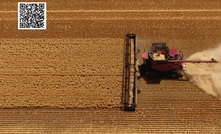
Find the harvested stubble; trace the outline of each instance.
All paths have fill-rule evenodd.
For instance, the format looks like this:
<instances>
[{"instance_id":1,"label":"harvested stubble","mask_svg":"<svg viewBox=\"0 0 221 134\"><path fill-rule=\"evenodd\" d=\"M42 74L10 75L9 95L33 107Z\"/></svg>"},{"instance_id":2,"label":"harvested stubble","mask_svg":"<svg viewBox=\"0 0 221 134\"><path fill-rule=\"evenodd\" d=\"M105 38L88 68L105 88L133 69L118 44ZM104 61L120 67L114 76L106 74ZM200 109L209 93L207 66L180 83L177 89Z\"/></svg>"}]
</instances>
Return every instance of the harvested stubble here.
<instances>
[{"instance_id":1,"label":"harvested stubble","mask_svg":"<svg viewBox=\"0 0 221 134\"><path fill-rule=\"evenodd\" d=\"M0 97L0 107L70 107L72 108L76 107L80 108L95 107L115 107L120 105L121 101L122 82L123 46L123 40L121 39L102 38L86 39L67 39L2 39L0 42L1 59L0 64L1 65L0 72L1 76L0 79L0 93L2 94Z\"/></svg>"}]
</instances>

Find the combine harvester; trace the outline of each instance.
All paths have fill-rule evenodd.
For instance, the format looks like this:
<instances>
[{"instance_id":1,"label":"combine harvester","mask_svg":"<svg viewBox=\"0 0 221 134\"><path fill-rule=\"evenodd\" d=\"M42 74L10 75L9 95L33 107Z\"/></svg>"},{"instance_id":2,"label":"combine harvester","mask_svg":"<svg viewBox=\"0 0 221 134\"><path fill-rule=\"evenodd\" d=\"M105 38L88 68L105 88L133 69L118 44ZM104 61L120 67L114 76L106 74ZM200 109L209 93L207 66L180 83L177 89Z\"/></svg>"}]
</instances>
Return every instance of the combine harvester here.
<instances>
[{"instance_id":1,"label":"combine harvester","mask_svg":"<svg viewBox=\"0 0 221 134\"><path fill-rule=\"evenodd\" d=\"M182 72L182 71L186 69L184 63L216 63L218 62L214 59L208 60L183 60L183 55L180 50L173 49L169 49L166 45L166 43L152 43L152 46L149 51L142 52L140 56L143 60L143 63L141 65L138 65L137 58L137 53L138 51L136 41L136 36L137 35L128 33L126 36L125 42L124 71L123 89L124 109L126 111L135 111L135 110L137 103L137 80L138 74L142 74L141 75L150 79L162 77L179 78L183 77Z\"/></svg>"}]
</instances>

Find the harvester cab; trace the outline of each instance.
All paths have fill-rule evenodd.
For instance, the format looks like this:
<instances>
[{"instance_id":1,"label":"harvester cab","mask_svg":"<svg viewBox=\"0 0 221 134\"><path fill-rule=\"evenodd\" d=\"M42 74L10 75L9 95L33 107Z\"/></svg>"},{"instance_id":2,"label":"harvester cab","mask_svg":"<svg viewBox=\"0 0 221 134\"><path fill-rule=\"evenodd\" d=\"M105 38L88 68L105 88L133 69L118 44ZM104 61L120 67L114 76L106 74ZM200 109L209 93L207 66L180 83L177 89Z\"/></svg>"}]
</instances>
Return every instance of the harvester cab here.
<instances>
[{"instance_id":1,"label":"harvester cab","mask_svg":"<svg viewBox=\"0 0 221 134\"><path fill-rule=\"evenodd\" d=\"M143 58L146 59L150 58L153 59L155 61L160 61L165 60L163 61L172 60L182 60L183 56L181 52L181 51L174 49L169 49L166 45L166 43L152 43L152 47L150 49L148 53L149 57Z\"/></svg>"},{"instance_id":2,"label":"harvester cab","mask_svg":"<svg viewBox=\"0 0 221 134\"><path fill-rule=\"evenodd\" d=\"M149 52L149 57L153 59L154 60L166 60L168 55L168 51L169 52L167 45L166 47L166 43L153 43L151 48Z\"/></svg>"}]
</instances>

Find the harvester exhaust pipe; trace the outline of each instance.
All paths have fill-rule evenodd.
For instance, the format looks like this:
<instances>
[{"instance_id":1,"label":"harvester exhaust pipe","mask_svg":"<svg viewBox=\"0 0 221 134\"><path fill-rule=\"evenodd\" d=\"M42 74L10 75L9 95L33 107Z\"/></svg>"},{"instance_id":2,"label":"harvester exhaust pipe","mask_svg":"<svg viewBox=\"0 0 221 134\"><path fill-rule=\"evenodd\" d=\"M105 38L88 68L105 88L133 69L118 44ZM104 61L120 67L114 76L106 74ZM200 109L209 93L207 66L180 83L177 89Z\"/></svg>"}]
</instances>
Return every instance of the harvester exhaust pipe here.
<instances>
[{"instance_id":1,"label":"harvester exhaust pipe","mask_svg":"<svg viewBox=\"0 0 221 134\"><path fill-rule=\"evenodd\" d=\"M125 48L124 65L124 73L123 88L124 110L127 111L135 111L136 106L137 102L137 73L136 67L137 61L136 57L137 51L136 39L136 36L137 35L128 33L127 35L126 33L125 44Z\"/></svg>"}]
</instances>

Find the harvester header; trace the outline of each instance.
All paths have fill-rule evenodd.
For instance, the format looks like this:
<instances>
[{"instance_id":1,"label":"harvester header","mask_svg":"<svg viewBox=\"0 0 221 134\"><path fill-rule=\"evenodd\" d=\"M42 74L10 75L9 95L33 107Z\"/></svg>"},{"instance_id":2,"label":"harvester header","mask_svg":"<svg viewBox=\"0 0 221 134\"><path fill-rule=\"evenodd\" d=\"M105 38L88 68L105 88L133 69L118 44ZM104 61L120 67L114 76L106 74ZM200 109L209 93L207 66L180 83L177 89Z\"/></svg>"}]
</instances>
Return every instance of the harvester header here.
<instances>
[{"instance_id":1,"label":"harvester header","mask_svg":"<svg viewBox=\"0 0 221 134\"><path fill-rule=\"evenodd\" d=\"M137 63L136 55L137 53L136 36L135 34L126 34L125 45L124 49L125 47L124 54L125 52L124 59L124 81L123 85L124 106L124 110L127 111L134 111L136 106L137 100L137 72L138 70L136 69Z\"/></svg>"}]
</instances>

